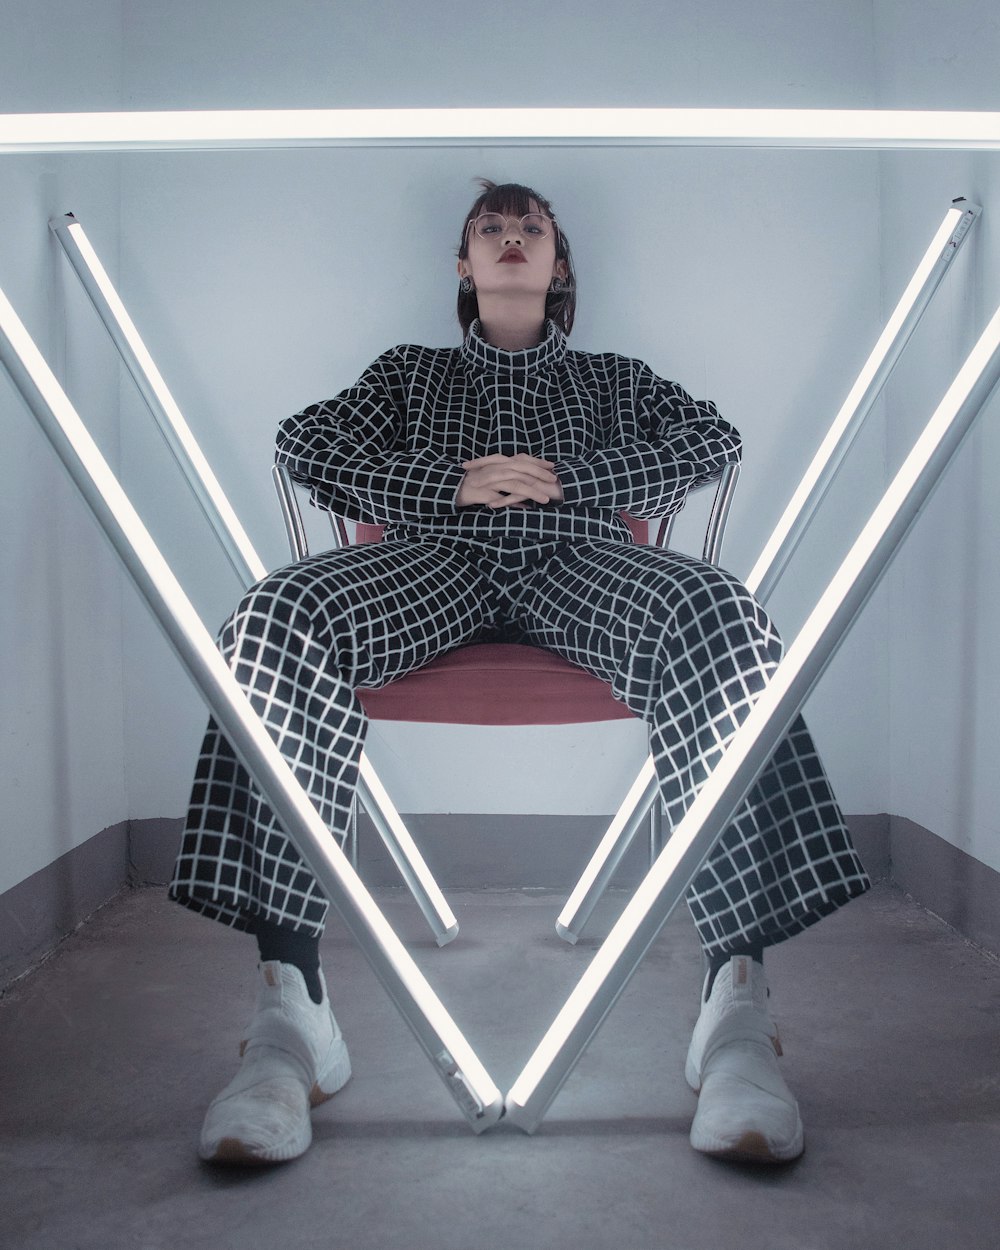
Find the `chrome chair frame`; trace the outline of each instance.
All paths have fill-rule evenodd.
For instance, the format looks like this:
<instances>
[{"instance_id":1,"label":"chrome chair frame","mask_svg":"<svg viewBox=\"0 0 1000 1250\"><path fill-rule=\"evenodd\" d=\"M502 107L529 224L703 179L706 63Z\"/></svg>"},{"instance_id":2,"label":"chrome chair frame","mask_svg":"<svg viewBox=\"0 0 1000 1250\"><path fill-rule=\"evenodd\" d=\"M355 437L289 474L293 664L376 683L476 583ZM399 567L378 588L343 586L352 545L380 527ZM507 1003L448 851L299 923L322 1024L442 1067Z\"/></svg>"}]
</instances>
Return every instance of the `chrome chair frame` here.
<instances>
[{"instance_id":1,"label":"chrome chair frame","mask_svg":"<svg viewBox=\"0 0 1000 1250\"><path fill-rule=\"evenodd\" d=\"M701 558L718 566L740 469L738 464L730 464L697 491L715 485ZM272 468L272 476L292 557L296 561L306 558L311 553L298 495L307 489L297 484L287 466L276 463ZM360 797L377 831L385 843L407 886L426 914L430 910L420 873L414 871L406 850L394 832L380 799L362 784ZM661 804L651 800L639 816L618 839L612 854L606 857L599 880L592 886L587 914L609 883L647 813L649 820L649 863L653 862L662 848L663 841ZM334 548L339 549L351 545L345 518L322 508L329 518ZM650 522L652 545L668 547L678 513L658 523ZM352 863L356 866L358 844L357 805L354 801L348 838ZM561 936L568 935L557 925Z\"/></svg>"}]
</instances>

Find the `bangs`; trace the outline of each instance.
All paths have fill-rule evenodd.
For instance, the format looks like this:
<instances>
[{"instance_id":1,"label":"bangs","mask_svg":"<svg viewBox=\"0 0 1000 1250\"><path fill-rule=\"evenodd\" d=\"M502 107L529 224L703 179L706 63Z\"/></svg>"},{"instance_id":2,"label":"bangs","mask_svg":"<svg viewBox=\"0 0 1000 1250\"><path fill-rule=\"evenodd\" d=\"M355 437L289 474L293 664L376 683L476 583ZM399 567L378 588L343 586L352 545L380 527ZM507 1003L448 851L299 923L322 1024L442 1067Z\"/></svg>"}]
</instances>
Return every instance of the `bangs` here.
<instances>
[{"instance_id":1,"label":"bangs","mask_svg":"<svg viewBox=\"0 0 1000 1250\"><path fill-rule=\"evenodd\" d=\"M541 210L547 217L552 215L547 201L528 187L518 184L503 184L487 190L481 198L473 215L478 215L485 212L494 212L513 217L520 218L531 212Z\"/></svg>"}]
</instances>

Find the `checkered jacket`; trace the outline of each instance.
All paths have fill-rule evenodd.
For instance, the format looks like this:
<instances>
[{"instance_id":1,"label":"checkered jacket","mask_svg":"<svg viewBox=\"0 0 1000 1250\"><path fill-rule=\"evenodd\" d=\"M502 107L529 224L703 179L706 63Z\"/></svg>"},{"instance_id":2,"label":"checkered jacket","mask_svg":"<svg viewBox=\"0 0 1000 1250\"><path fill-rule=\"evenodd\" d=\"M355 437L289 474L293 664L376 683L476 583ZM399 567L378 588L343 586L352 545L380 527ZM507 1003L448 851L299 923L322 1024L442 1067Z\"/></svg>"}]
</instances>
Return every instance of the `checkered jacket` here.
<instances>
[{"instance_id":1,"label":"checkered jacket","mask_svg":"<svg viewBox=\"0 0 1000 1250\"><path fill-rule=\"evenodd\" d=\"M460 348L399 345L380 356L353 386L281 423L277 443L277 461L287 464L295 479L312 487L313 502L351 520L387 524L390 534L431 531L472 541L507 536L534 542L630 537L619 512L642 518L663 517L681 509L689 489L717 474L726 463L739 460L741 439L711 403L696 403L677 384L659 378L642 362L612 353L568 351L564 334L550 321L544 342L526 351L505 352L482 340L477 321ZM523 453L553 461L564 495L563 503L492 510L484 505L458 508L455 500L464 475L461 462L495 453Z\"/></svg>"}]
</instances>

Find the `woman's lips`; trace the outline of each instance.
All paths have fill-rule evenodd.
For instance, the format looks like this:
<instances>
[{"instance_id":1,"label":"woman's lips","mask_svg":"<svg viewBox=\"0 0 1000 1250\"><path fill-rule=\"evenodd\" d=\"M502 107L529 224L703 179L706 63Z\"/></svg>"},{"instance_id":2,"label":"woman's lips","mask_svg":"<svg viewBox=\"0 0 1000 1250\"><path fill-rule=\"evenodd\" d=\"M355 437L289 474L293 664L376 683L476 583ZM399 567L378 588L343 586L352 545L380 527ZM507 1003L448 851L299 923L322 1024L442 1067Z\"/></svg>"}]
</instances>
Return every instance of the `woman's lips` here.
<instances>
[{"instance_id":1,"label":"woman's lips","mask_svg":"<svg viewBox=\"0 0 1000 1250\"><path fill-rule=\"evenodd\" d=\"M516 249L510 249L501 256L498 263L527 263L523 253Z\"/></svg>"}]
</instances>

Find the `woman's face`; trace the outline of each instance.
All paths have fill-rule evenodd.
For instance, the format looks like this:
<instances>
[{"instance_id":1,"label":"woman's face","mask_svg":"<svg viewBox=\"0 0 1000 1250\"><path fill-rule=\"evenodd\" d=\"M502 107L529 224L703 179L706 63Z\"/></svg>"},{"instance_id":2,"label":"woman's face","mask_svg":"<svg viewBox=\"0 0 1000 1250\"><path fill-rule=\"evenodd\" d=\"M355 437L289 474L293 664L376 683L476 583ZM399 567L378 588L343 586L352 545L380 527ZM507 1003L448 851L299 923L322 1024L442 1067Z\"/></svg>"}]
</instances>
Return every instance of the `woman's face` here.
<instances>
[{"instance_id":1,"label":"woman's face","mask_svg":"<svg viewBox=\"0 0 1000 1250\"><path fill-rule=\"evenodd\" d=\"M546 234L542 237L536 223L524 222L512 213L491 214L483 235L478 232L473 221L468 227L467 242L468 256L458 261L459 277L471 277L478 295L545 295L554 276L566 278L565 262L556 260L556 225L542 213ZM533 215L541 211L533 200L529 209Z\"/></svg>"}]
</instances>

